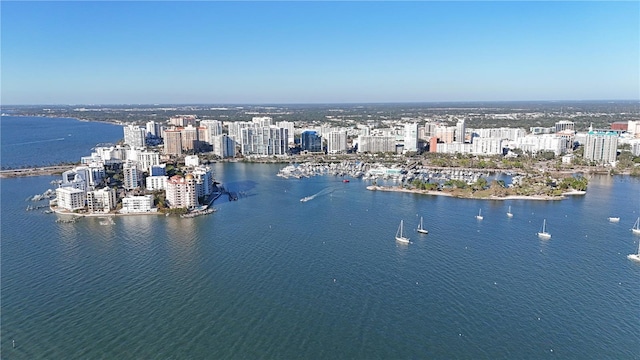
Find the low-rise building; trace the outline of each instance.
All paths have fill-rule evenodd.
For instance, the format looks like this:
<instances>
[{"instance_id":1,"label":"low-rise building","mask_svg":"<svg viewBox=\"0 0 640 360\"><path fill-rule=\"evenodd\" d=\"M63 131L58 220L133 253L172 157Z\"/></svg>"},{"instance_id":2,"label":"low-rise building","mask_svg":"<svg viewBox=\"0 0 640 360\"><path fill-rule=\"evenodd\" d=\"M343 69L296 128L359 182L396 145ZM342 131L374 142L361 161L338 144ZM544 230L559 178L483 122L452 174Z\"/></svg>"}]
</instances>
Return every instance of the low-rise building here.
<instances>
[{"instance_id":1,"label":"low-rise building","mask_svg":"<svg viewBox=\"0 0 640 360\"><path fill-rule=\"evenodd\" d=\"M145 195L141 196L128 196L122 199L122 209L119 211L122 213L142 213L153 212L157 210L153 207L154 200L152 195Z\"/></svg>"}]
</instances>

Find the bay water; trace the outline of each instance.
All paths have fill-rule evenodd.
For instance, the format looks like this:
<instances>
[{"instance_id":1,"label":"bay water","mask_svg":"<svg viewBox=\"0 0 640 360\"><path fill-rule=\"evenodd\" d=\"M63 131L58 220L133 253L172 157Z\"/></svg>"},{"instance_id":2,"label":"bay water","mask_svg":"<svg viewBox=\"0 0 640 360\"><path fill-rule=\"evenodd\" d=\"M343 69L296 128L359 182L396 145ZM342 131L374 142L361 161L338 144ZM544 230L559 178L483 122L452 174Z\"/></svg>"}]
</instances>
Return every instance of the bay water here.
<instances>
[{"instance_id":1,"label":"bay water","mask_svg":"<svg viewBox=\"0 0 640 360\"><path fill-rule=\"evenodd\" d=\"M51 187L52 176L1 179L1 356L6 359L64 358L71 359L151 358L156 359L250 358L441 359L589 359L636 359L640 357L640 264L629 261L626 255L637 251L639 238L629 230L640 213L640 182L625 176L593 176L587 194L560 201L485 201L366 190L367 181L327 176L304 179L282 179L275 175L282 165L238 163L214 163L215 178L240 196L238 201L216 200L214 214L188 219L171 216L116 216L112 224L100 218L85 218L75 223L56 223L56 215L24 210L31 202L24 200ZM405 246L393 240L401 219L411 243ZM535 236L545 218L552 239L544 241ZM415 231L421 215L430 234L422 236ZM608 223L608 216L620 216L620 223ZM312 201L300 202L301 198L316 194ZM485 219L474 219L480 208ZM510 204L514 218L505 216Z\"/></svg>"}]
</instances>

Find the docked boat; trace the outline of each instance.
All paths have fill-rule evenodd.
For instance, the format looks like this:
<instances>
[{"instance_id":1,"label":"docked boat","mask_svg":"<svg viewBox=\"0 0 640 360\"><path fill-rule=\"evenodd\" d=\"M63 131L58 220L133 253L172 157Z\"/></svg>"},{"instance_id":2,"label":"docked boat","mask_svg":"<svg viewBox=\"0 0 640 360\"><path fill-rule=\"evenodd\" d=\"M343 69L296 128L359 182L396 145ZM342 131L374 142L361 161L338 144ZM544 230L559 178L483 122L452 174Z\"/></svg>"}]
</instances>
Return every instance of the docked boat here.
<instances>
[{"instance_id":1,"label":"docked boat","mask_svg":"<svg viewBox=\"0 0 640 360\"><path fill-rule=\"evenodd\" d=\"M547 232L546 227L546 219L544 219L541 231L537 233L538 237L542 239L549 239L551 238L551 234Z\"/></svg>"},{"instance_id":2,"label":"docked boat","mask_svg":"<svg viewBox=\"0 0 640 360\"><path fill-rule=\"evenodd\" d=\"M477 214L476 219L481 220L483 220L483 217L481 213L481 209L480 208L478 215Z\"/></svg>"},{"instance_id":3,"label":"docked boat","mask_svg":"<svg viewBox=\"0 0 640 360\"><path fill-rule=\"evenodd\" d=\"M511 206L509 206L508 210L507 215L509 218L513 217L513 213L511 211Z\"/></svg>"},{"instance_id":4,"label":"docked boat","mask_svg":"<svg viewBox=\"0 0 640 360\"><path fill-rule=\"evenodd\" d=\"M403 234L403 220L401 220L400 224L395 237L395 240L402 243L409 243L409 238L405 237Z\"/></svg>"},{"instance_id":5,"label":"docked boat","mask_svg":"<svg viewBox=\"0 0 640 360\"><path fill-rule=\"evenodd\" d=\"M608 220L609 222L616 223L620 221L620 217L609 217Z\"/></svg>"},{"instance_id":6,"label":"docked boat","mask_svg":"<svg viewBox=\"0 0 640 360\"><path fill-rule=\"evenodd\" d=\"M428 234L428 230L426 230L423 226L423 219L421 216L419 225L417 229L417 232L423 234Z\"/></svg>"},{"instance_id":7,"label":"docked boat","mask_svg":"<svg viewBox=\"0 0 640 360\"><path fill-rule=\"evenodd\" d=\"M631 229L634 234L636 234L640 235L640 217L638 217L638 218L634 224L633 228Z\"/></svg>"}]
</instances>

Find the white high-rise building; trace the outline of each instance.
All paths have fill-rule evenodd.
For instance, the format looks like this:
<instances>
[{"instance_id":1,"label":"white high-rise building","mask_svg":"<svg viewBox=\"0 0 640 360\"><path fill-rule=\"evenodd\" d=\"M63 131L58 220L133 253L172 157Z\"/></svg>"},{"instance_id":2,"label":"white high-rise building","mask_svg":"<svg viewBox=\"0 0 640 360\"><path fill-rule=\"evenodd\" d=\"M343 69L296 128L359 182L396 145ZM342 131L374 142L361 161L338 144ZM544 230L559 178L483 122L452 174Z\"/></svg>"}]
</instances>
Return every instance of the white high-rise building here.
<instances>
[{"instance_id":1,"label":"white high-rise building","mask_svg":"<svg viewBox=\"0 0 640 360\"><path fill-rule=\"evenodd\" d=\"M84 208L85 204L86 194L83 190L70 187L60 187L56 189L56 193L57 205L59 208L71 211L80 209Z\"/></svg>"},{"instance_id":2,"label":"white high-rise building","mask_svg":"<svg viewBox=\"0 0 640 360\"><path fill-rule=\"evenodd\" d=\"M101 189L87 192L87 207L90 212L100 212L107 213L116 208L116 190L117 189L113 188L106 187Z\"/></svg>"},{"instance_id":3,"label":"white high-rise building","mask_svg":"<svg viewBox=\"0 0 640 360\"><path fill-rule=\"evenodd\" d=\"M251 121L259 127L268 127L272 126L272 118L267 116L263 117L253 117Z\"/></svg>"},{"instance_id":4,"label":"white high-rise building","mask_svg":"<svg viewBox=\"0 0 640 360\"><path fill-rule=\"evenodd\" d=\"M287 140L288 144L293 144L295 141L295 137L294 139L295 133L295 129L294 124L293 122L285 121L280 121L282 122L277 122L276 125L277 127L287 129L288 133L288 137Z\"/></svg>"},{"instance_id":5,"label":"white high-rise building","mask_svg":"<svg viewBox=\"0 0 640 360\"><path fill-rule=\"evenodd\" d=\"M166 190L166 186L168 178L169 177L162 175L158 175L160 176L150 176L146 177L146 190L150 191L165 190Z\"/></svg>"},{"instance_id":6,"label":"white high-rise building","mask_svg":"<svg viewBox=\"0 0 640 360\"><path fill-rule=\"evenodd\" d=\"M463 143L465 142L466 128L465 123L465 119L459 119L456 125L455 132L455 142L458 143Z\"/></svg>"},{"instance_id":7,"label":"white high-rise building","mask_svg":"<svg viewBox=\"0 0 640 360\"><path fill-rule=\"evenodd\" d=\"M361 153L367 152L371 153L386 152L396 152L396 136L359 136L358 141L358 152Z\"/></svg>"},{"instance_id":8,"label":"white high-rise building","mask_svg":"<svg viewBox=\"0 0 640 360\"><path fill-rule=\"evenodd\" d=\"M162 137L162 124L154 121L150 121L146 123L146 135L149 136L158 137Z\"/></svg>"},{"instance_id":9,"label":"white high-rise building","mask_svg":"<svg viewBox=\"0 0 640 360\"><path fill-rule=\"evenodd\" d=\"M404 129L404 152L416 152L418 149L418 123L412 123L410 124L405 124Z\"/></svg>"},{"instance_id":10,"label":"white high-rise building","mask_svg":"<svg viewBox=\"0 0 640 360\"><path fill-rule=\"evenodd\" d=\"M567 151L567 144L565 139L554 134L543 134L541 135L529 135L519 138L511 143L517 148L519 148L526 152L534 154L540 151L552 151L557 156Z\"/></svg>"},{"instance_id":11,"label":"white high-rise building","mask_svg":"<svg viewBox=\"0 0 640 360\"><path fill-rule=\"evenodd\" d=\"M200 120L200 126L205 128L205 138L200 140L212 145L213 145L213 138L216 136L222 135L222 122L218 120Z\"/></svg>"},{"instance_id":12,"label":"white high-rise building","mask_svg":"<svg viewBox=\"0 0 640 360\"><path fill-rule=\"evenodd\" d=\"M332 131L327 134L327 150L329 154L343 153L347 151L347 132L343 130L341 131Z\"/></svg>"},{"instance_id":13,"label":"white high-rise building","mask_svg":"<svg viewBox=\"0 0 640 360\"><path fill-rule=\"evenodd\" d=\"M152 173L151 172L152 167L156 165L160 165L160 153L153 151L138 151L136 152L139 169L148 173Z\"/></svg>"},{"instance_id":14,"label":"white high-rise building","mask_svg":"<svg viewBox=\"0 0 640 360\"><path fill-rule=\"evenodd\" d=\"M134 125L127 125L123 127L124 133L124 143L132 147L132 148L139 147L145 147L146 143L145 141L146 137L146 127L144 128Z\"/></svg>"},{"instance_id":15,"label":"white high-rise building","mask_svg":"<svg viewBox=\"0 0 640 360\"><path fill-rule=\"evenodd\" d=\"M196 184L196 192L198 197L206 196L210 195L213 191L214 186L214 182L213 173L210 167L204 166L199 166L194 169L192 173L194 177Z\"/></svg>"},{"instance_id":16,"label":"white high-rise building","mask_svg":"<svg viewBox=\"0 0 640 360\"><path fill-rule=\"evenodd\" d=\"M612 131L590 131L587 135L584 147L584 159L595 161L601 163L610 163L615 162L617 154L618 133Z\"/></svg>"},{"instance_id":17,"label":"white high-rise building","mask_svg":"<svg viewBox=\"0 0 640 360\"><path fill-rule=\"evenodd\" d=\"M216 136L212 139L213 153L222 158L233 157L235 156L235 144L234 140L225 134L220 135Z\"/></svg>"},{"instance_id":18,"label":"white high-rise building","mask_svg":"<svg viewBox=\"0 0 640 360\"><path fill-rule=\"evenodd\" d=\"M184 157L185 162L185 166L188 167L194 167L199 166L199 157L196 155L188 155Z\"/></svg>"},{"instance_id":19,"label":"white high-rise building","mask_svg":"<svg viewBox=\"0 0 640 360\"><path fill-rule=\"evenodd\" d=\"M127 190L131 190L139 187L139 177L137 168L133 162L128 162L123 165L123 187Z\"/></svg>"},{"instance_id":20,"label":"white high-rise building","mask_svg":"<svg viewBox=\"0 0 640 360\"><path fill-rule=\"evenodd\" d=\"M287 140L288 138L288 130L283 128L278 128L274 126L270 127L265 127L255 126L241 129L241 148L242 154L246 156L251 155L267 156L276 155L286 155L288 148Z\"/></svg>"}]
</instances>

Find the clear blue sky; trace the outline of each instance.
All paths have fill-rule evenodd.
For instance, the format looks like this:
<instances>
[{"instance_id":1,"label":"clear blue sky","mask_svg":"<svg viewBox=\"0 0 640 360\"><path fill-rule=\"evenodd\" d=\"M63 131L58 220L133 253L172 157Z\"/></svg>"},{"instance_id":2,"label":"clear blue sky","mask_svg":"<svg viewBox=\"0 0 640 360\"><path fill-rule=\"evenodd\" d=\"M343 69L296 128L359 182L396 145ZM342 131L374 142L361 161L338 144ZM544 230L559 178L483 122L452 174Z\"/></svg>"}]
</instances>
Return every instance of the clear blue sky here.
<instances>
[{"instance_id":1,"label":"clear blue sky","mask_svg":"<svg viewBox=\"0 0 640 360\"><path fill-rule=\"evenodd\" d=\"M1 1L1 104L301 103L544 100L640 99L640 5L637 1L619 2L275 2L21 2Z\"/></svg>"}]
</instances>

